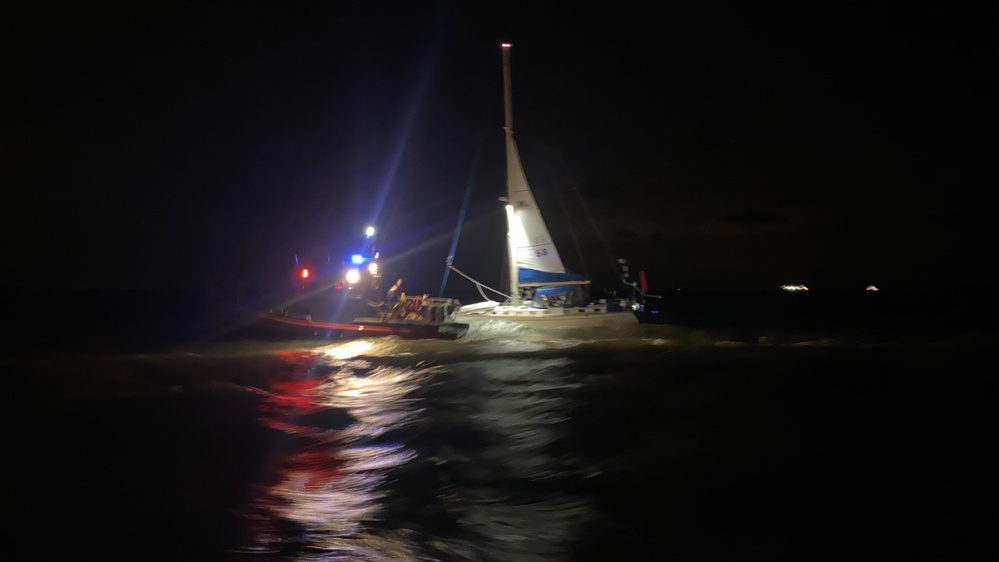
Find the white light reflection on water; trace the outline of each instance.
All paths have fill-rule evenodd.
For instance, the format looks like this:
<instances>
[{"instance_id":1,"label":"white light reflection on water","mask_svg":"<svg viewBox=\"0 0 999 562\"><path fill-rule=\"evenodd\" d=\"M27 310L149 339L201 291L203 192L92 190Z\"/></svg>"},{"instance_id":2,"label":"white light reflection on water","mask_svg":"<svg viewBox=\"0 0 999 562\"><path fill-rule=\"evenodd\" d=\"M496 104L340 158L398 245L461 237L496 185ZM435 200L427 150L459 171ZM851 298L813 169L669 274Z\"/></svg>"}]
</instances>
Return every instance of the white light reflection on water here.
<instances>
[{"instance_id":1,"label":"white light reflection on water","mask_svg":"<svg viewBox=\"0 0 999 562\"><path fill-rule=\"evenodd\" d=\"M349 359L370 351L376 346L373 342L366 340L353 340L342 344L329 346L322 351L328 355L337 359Z\"/></svg>"},{"instance_id":2,"label":"white light reflection on water","mask_svg":"<svg viewBox=\"0 0 999 562\"><path fill-rule=\"evenodd\" d=\"M254 532L245 550L285 559L410 560L561 560L592 512L585 499L567 490L584 478L584 471L565 443L571 397L580 384L572 381L573 359L530 352L526 357L498 359L507 346L494 344L485 359L463 353L416 368L399 357L413 344L386 339L378 342L357 341L331 346L317 353L284 355L283 359L299 368L270 384L260 422L276 430L273 442L275 459L269 479L262 484L243 520ZM280 403L282 408L266 407L267 403Z\"/></svg>"},{"instance_id":3,"label":"white light reflection on water","mask_svg":"<svg viewBox=\"0 0 999 562\"><path fill-rule=\"evenodd\" d=\"M416 454L401 443L378 439L385 433L412 419L411 402L404 399L420 375L416 371L397 368L378 368L354 357L374 349L375 343L354 340L313 353L284 358L292 364L306 357L306 367L291 372L292 381L274 380L268 389L269 397L261 411L261 424L279 431L273 439L275 461L268 480L263 483L243 518L253 530L247 552L281 554L291 559L315 557L316 552L329 559L402 560L418 558L411 546L395 537L370 534L369 527L380 520L385 492L382 487L389 472L412 460ZM283 409L266 407L279 402Z\"/></svg>"},{"instance_id":4,"label":"white light reflection on water","mask_svg":"<svg viewBox=\"0 0 999 562\"><path fill-rule=\"evenodd\" d=\"M569 546L579 538L583 527L593 516L588 497L570 492L585 477L583 465L566 444L571 393L580 386L572 378L574 362L564 358L533 358L462 363L454 366L460 392L447 393L438 400L442 413L452 409L464 410L464 415L441 416L463 426L479 438L469 440L447 439L464 460L447 505L462 528L465 548L477 550L469 559L544 561L566 559Z\"/></svg>"},{"instance_id":5,"label":"white light reflection on water","mask_svg":"<svg viewBox=\"0 0 999 562\"><path fill-rule=\"evenodd\" d=\"M571 428L580 390L586 380L613 378L615 364L627 369L642 364L604 358L648 357L647 352L668 353L674 349L725 348L733 341L697 332L658 329L639 339L588 339L523 333L524 339L414 341L389 338L343 342L305 352L281 354L281 358L298 369L267 387L273 403L282 404L261 420L285 437L275 437L273 477L257 497L257 551L282 552L285 557L362 560L572 560L571 549L583 539L585 527L598 517L587 490L602 467L580 458L583 437ZM584 366L595 362L601 365L596 372Z\"/></svg>"}]
</instances>

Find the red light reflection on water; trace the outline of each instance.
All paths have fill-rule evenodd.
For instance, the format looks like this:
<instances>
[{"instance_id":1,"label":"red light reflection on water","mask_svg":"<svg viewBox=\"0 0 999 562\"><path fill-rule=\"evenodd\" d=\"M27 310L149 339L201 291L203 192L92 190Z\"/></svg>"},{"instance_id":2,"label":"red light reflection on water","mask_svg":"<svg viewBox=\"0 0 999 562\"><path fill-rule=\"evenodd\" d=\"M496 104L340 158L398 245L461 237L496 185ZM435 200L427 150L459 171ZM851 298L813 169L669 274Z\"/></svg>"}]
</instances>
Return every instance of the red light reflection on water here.
<instances>
[{"instance_id":1,"label":"red light reflection on water","mask_svg":"<svg viewBox=\"0 0 999 562\"><path fill-rule=\"evenodd\" d=\"M281 378L255 390L265 398L259 403L258 420L261 425L274 431L272 463L265 478L257 486L257 491L241 514L250 534L247 550L260 553L301 549L318 550L333 549L358 555L375 547L366 525L377 519L382 507L378 490L390 470L408 462L414 455L399 444L374 444L370 441L386 430L365 417L366 411L354 411L361 406L385 411L384 421L400 419L392 412L402 402L391 402L399 396L393 389L395 378L358 377L350 366L328 355L285 353L277 356L292 368L282 371ZM358 383L371 387L372 393L359 397L354 386ZM401 546L393 542L388 547L397 549Z\"/></svg>"},{"instance_id":2,"label":"red light reflection on water","mask_svg":"<svg viewBox=\"0 0 999 562\"><path fill-rule=\"evenodd\" d=\"M329 444L322 443L310 449L292 453L282 460L282 467L279 472L282 476L281 481L288 484L298 492L319 492L331 489L339 475L340 462L337 458L335 451ZM271 490L272 494L281 487L275 487Z\"/></svg>"},{"instance_id":3,"label":"red light reflection on water","mask_svg":"<svg viewBox=\"0 0 999 562\"><path fill-rule=\"evenodd\" d=\"M289 365L305 366L307 367L313 365L318 355L318 353L302 351L275 351L270 354L274 357L283 361Z\"/></svg>"}]
</instances>

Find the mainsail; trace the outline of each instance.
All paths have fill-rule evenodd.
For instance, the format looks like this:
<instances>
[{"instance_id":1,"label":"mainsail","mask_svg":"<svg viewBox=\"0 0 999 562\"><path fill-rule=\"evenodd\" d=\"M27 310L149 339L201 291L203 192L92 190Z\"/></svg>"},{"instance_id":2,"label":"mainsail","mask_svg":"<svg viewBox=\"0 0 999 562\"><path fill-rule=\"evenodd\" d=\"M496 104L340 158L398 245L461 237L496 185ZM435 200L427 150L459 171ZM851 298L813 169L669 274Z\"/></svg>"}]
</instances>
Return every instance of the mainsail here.
<instances>
[{"instance_id":1,"label":"mainsail","mask_svg":"<svg viewBox=\"0 0 999 562\"><path fill-rule=\"evenodd\" d=\"M511 295L517 297L520 287L535 287L555 285L576 285L587 282L582 276L566 271L529 186L521 164L512 128L512 102L510 72L510 54L511 44L505 42L502 46L504 80L505 124L507 171L507 195L508 241L511 264L517 274L511 278Z\"/></svg>"}]
</instances>

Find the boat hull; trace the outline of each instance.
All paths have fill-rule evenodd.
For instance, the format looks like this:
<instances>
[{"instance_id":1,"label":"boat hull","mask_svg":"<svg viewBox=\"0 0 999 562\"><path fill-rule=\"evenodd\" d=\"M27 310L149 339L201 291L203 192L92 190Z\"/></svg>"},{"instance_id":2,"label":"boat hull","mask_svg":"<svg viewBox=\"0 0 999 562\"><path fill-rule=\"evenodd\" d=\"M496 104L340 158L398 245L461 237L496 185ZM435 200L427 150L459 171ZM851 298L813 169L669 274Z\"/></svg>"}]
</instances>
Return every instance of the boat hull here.
<instances>
[{"instance_id":1,"label":"boat hull","mask_svg":"<svg viewBox=\"0 0 999 562\"><path fill-rule=\"evenodd\" d=\"M596 304L567 308L537 308L529 306L513 306L494 303L479 303L458 308L451 316L450 321L472 325L488 322L508 322L532 328L555 329L622 327L640 324L634 312L628 309L608 310L606 304Z\"/></svg>"},{"instance_id":2,"label":"boat hull","mask_svg":"<svg viewBox=\"0 0 999 562\"><path fill-rule=\"evenodd\" d=\"M469 326L458 322L428 323L417 323L401 321L380 322L375 319L359 319L353 322L344 323L315 321L308 317L304 318L273 313L259 313L257 317L257 325L275 334L307 338L336 339L366 337L394 336L411 339L458 339L466 333Z\"/></svg>"}]
</instances>

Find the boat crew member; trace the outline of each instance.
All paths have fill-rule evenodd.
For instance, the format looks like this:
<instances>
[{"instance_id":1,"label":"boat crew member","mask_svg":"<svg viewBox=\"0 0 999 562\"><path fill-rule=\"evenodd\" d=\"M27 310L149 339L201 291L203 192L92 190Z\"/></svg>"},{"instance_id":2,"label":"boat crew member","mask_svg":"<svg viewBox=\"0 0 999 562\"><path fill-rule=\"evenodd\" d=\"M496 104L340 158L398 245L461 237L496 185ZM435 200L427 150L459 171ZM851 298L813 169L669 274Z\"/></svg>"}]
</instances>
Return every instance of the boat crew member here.
<instances>
[{"instance_id":1,"label":"boat crew member","mask_svg":"<svg viewBox=\"0 0 999 562\"><path fill-rule=\"evenodd\" d=\"M391 308L389 316L392 318L402 318L406 316L407 310L407 297L405 292L400 292L397 302Z\"/></svg>"},{"instance_id":2,"label":"boat crew member","mask_svg":"<svg viewBox=\"0 0 999 562\"><path fill-rule=\"evenodd\" d=\"M392 302L396 300L400 289L402 284L402 280L400 277L389 289L386 295L385 302Z\"/></svg>"}]
</instances>

